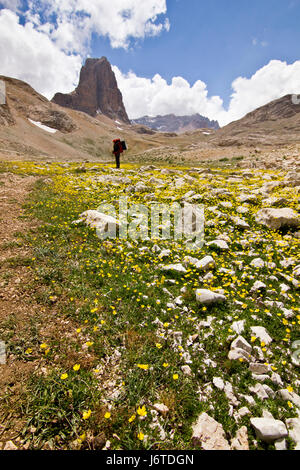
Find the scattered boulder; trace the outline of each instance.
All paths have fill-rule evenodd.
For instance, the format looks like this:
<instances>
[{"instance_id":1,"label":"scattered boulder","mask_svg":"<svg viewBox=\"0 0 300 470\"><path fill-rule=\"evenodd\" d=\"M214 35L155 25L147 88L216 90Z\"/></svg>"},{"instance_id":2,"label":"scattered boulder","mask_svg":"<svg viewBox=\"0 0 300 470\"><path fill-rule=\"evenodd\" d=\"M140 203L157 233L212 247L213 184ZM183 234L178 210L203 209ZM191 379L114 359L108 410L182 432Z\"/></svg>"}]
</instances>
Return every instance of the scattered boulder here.
<instances>
[{"instance_id":1,"label":"scattered boulder","mask_svg":"<svg viewBox=\"0 0 300 470\"><path fill-rule=\"evenodd\" d=\"M254 336L259 338L261 342L263 342L267 345L269 345L273 340L270 336L267 331L264 327L256 326L258 327L251 327L251 331Z\"/></svg>"},{"instance_id":2,"label":"scattered boulder","mask_svg":"<svg viewBox=\"0 0 300 470\"><path fill-rule=\"evenodd\" d=\"M228 251L229 249L229 247L226 241L224 240L215 240L213 241L207 243L207 244L209 247L216 248L222 251Z\"/></svg>"},{"instance_id":3,"label":"scattered boulder","mask_svg":"<svg viewBox=\"0 0 300 470\"><path fill-rule=\"evenodd\" d=\"M225 385L223 381L220 377L215 377L214 376L213 381L214 386L220 390L224 390L225 386Z\"/></svg>"},{"instance_id":4,"label":"scattered boulder","mask_svg":"<svg viewBox=\"0 0 300 470\"><path fill-rule=\"evenodd\" d=\"M165 405L161 403L157 403L153 405L153 408L157 411L162 415L165 416L169 413L169 408Z\"/></svg>"},{"instance_id":5,"label":"scattered boulder","mask_svg":"<svg viewBox=\"0 0 300 470\"><path fill-rule=\"evenodd\" d=\"M249 450L248 433L247 428L244 426L237 431L236 437L232 439L231 445L231 449L240 451Z\"/></svg>"},{"instance_id":6,"label":"scattered boulder","mask_svg":"<svg viewBox=\"0 0 300 470\"><path fill-rule=\"evenodd\" d=\"M96 210L88 210L80 215L80 219L72 223L80 223L82 222L91 227L96 228L97 234L103 236L104 234L107 238L115 236L120 226L118 221L113 217L103 213L99 212Z\"/></svg>"},{"instance_id":7,"label":"scattered boulder","mask_svg":"<svg viewBox=\"0 0 300 470\"><path fill-rule=\"evenodd\" d=\"M178 273L183 274L187 273L187 271L182 264L178 263L176 264L172 264L164 266L161 266L161 270L168 272L174 272Z\"/></svg>"},{"instance_id":8,"label":"scattered boulder","mask_svg":"<svg viewBox=\"0 0 300 470\"><path fill-rule=\"evenodd\" d=\"M290 392L286 389L282 389L278 392L280 396L280 397L285 400L294 403L295 406L300 409L300 396L294 392Z\"/></svg>"},{"instance_id":9,"label":"scattered boulder","mask_svg":"<svg viewBox=\"0 0 300 470\"><path fill-rule=\"evenodd\" d=\"M230 450L230 446L226 438L224 430L221 424L216 421L212 418L206 413L202 413L198 418L197 422L193 427L193 433L192 438L193 446L198 446L205 450Z\"/></svg>"},{"instance_id":10,"label":"scattered boulder","mask_svg":"<svg viewBox=\"0 0 300 470\"><path fill-rule=\"evenodd\" d=\"M282 421L277 420L268 418L253 418L249 421L255 430L257 437L265 442L270 443L280 439L286 438L288 436L288 432L285 425Z\"/></svg>"},{"instance_id":11,"label":"scattered boulder","mask_svg":"<svg viewBox=\"0 0 300 470\"><path fill-rule=\"evenodd\" d=\"M264 208L259 211L256 215L255 219L257 223L264 225L273 230L277 230L283 228L297 228L300 224L300 218L297 212L292 209L288 208L277 209L269 208Z\"/></svg>"},{"instance_id":12,"label":"scattered boulder","mask_svg":"<svg viewBox=\"0 0 300 470\"><path fill-rule=\"evenodd\" d=\"M251 292L258 292L266 289L266 284L260 281L256 281L252 287L250 291Z\"/></svg>"},{"instance_id":13,"label":"scattered boulder","mask_svg":"<svg viewBox=\"0 0 300 470\"><path fill-rule=\"evenodd\" d=\"M300 418L291 418L286 420L286 424L288 429L289 436L296 444L295 450L300 450Z\"/></svg>"},{"instance_id":14,"label":"scattered boulder","mask_svg":"<svg viewBox=\"0 0 300 470\"><path fill-rule=\"evenodd\" d=\"M228 356L228 359L233 360L239 360L241 359L246 361L249 362L251 358L252 346L241 336L237 338L232 342Z\"/></svg>"},{"instance_id":15,"label":"scattered boulder","mask_svg":"<svg viewBox=\"0 0 300 470\"><path fill-rule=\"evenodd\" d=\"M231 219L232 221L236 227L244 230L250 228L249 224L243 219L239 217L235 216L231 217Z\"/></svg>"},{"instance_id":16,"label":"scattered boulder","mask_svg":"<svg viewBox=\"0 0 300 470\"><path fill-rule=\"evenodd\" d=\"M197 289L196 294L196 301L202 305L204 306L211 305L217 303L223 302L227 299L224 295L211 291L207 289Z\"/></svg>"},{"instance_id":17,"label":"scattered boulder","mask_svg":"<svg viewBox=\"0 0 300 470\"><path fill-rule=\"evenodd\" d=\"M205 272L209 270L214 268L216 264L212 256L205 256L205 257L196 263L195 266L198 269Z\"/></svg>"},{"instance_id":18,"label":"scattered boulder","mask_svg":"<svg viewBox=\"0 0 300 470\"><path fill-rule=\"evenodd\" d=\"M252 373L261 375L262 374L267 374L269 371L269 366L265 365L266 364L254 363L250 363L249 368Z\"/></svg>"}]
</instances>

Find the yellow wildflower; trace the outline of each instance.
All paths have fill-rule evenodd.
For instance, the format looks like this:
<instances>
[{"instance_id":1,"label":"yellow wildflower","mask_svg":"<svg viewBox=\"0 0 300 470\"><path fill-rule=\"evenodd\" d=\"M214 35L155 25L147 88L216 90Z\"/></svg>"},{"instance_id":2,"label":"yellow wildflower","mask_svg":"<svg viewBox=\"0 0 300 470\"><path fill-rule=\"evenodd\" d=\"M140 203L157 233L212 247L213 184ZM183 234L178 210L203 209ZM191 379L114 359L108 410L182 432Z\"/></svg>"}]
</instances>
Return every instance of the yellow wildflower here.
<instances>
[{"instance_id":1,"label":"yellow wildflower","mask_svg":"<svg viewBox=\"0 0 300 470\"><path fill-rule=\"evenodd\" d=\"M89 409L88 411L84 411L83 414L83 419L86 420L91 416L91 410Z\"/></svg>"},{"instance_id":2,"label":"yellow wildflower","mask_svg":"<svg viewBox=\"0 0 300 470\"><path fill-rule=\"evenodd\" d=\"M137 410L137 414L140 416L145 417L147 414L146 408L144 404L143 406L138 408Z\"/></svg>"}]
</instances>

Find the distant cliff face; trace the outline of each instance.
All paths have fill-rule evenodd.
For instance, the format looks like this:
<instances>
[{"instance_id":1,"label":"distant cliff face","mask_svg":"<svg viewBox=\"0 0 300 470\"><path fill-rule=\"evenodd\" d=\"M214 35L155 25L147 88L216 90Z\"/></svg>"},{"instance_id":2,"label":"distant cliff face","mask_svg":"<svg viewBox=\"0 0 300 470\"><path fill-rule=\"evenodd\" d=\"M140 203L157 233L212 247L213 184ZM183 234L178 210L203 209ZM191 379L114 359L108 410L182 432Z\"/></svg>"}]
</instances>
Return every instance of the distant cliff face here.
<instances>
[{"instance_id":1,"label":"distant cliff face","mask_svg":"<svg viewBox=\"0 0 300 470\"><path fill-rule=\"evenodd\" d=\"M99 113L103 114L114 120L118 119L126 123L130 123L123 102L122 95L118 87L114 72L113 72L110 64L106 58L102 57L101 59L87 59L81 70L79 84L77 88L72 93L68 94L56 93L52 100L55 103L62 106L84 112L94 117Z\"/></svg>"},{"instance_id":2,"label":"distant cliff face","mask_svg":"<svg viewBox=\"0 0 300 470\"><path fill-rule=\"evenodd\" d=\"M181 133L198 129L202 128L206 128L219 129L219 125L217 121L211 121L207 118L197 114L189 116L177 116L173 114L168 115L152 117L146 116L131 121L135 124L146 126L154 130L162 132L172 132Z\"/></svg>"}]
</instances>

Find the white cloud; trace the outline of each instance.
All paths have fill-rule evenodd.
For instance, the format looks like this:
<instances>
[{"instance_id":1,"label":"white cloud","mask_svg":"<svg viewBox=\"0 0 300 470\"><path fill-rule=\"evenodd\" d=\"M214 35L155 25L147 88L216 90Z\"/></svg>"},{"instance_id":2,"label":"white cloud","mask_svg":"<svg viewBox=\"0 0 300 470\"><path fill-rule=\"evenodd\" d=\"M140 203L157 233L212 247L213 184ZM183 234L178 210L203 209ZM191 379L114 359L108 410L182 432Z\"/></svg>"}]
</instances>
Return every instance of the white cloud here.
<instances>
[{"instance_id":1,"label":"white cloud","mask_svg":"<svg viewBox=\"0 0 300 470\"><path fill-rule=\"evenodd\" d=\"M132 72L124 75L117 67L113 68L120 88L129 117L133 119L145 115L156 116L154 115L172 113L181 115L198 113L219 121L220 125L225 125L234 120L239 119L249 112L273 100L290 93L300 93L300 61L290 64L277 60L273 60L259 70L251 78L239 77L232 84L233 91L228 109L225 109L221 98L217 96L209 97L206 84L199 80L192 86L183 77L174 77L169 85L158 73L151 79L139 77Z\"/></svg>"},{"instance_id":2,"label":"white cloud","mask_svg":"<svg viewBox=\"0 0 300 470\"><path fill-rule=\"evenodd\" d=\"M278 60L272 60L265 66L260 69L250 78L239 77L233 82L232 87L234 91L231 97L230 105L225 120L226 121L239 119L247 113L253 110L287 94L298 94L300 90L300 61L297 61L292 64L287 64L286 62Z\"/></svg>"},{"instance_id":3,"label":"white cloud","mask_svg":"<svg viewBox=\"0 0 300 470\"><path fill-rule=\"evenodd\" d=\"M79 70L81 65L81 57L74 55L67 55L57 47L45 33L36 30L33 24L29 22L23 27L19 22L19 18L16 14L9 10L5 9L0 11L0 74L14 77L26 81L38 91L49 98L52 98L53 94L58 91L67 92L71 91L77 83Z\"/></svg>"},{"instance_id":4,"label":"white cloud","mask_svg":"<svg viewBox=\"0 0 300 470\"><path fill-rule=\"evenodd\" d=\"M262 47L268 47L269 45L270 44L266 41L260 41L256 38L253 38L252 41L252 45L255 46L260 45Z\"/></svg>"},{"instance_id":5,"label":"white cloud","mask_svg":"<svg viewBox=\"0 0 300 470\"><path fill-rule=\"evenodd\" d=\"M56 91L67 92L72 91L77 83L82 60L88 53L92 33L108 37L113 47L130 48L131 41L157 35L170 29L165 0L45 0L41 1L29 0L24 25L19 22L18 9L22 0L0 0L0 5L9 7L0 11L0 74L16 77L30 83L35 89L50 99ZM158 73L151 79L139 77L133 72L124 75L116 66L114 69L129 116L133 118L148 114L152 115L173 113L178 114L187 114L200 113L212 119L217 119L221 126L240 118L252 110L286 94L291 93L300 94L300 61L290 64L274 59L249 78L239 77L231 84L233 91L228 109L225 109L222 99L218 96L209 96L206 84L199 79L193 85L182 77L174 77L169 85ZM253 39L253 45L261 44L257 39Z\"/></svg>"},{"instance_id":6,"label":"white cloud","mask_svg":"<svg viewBox=\"0 0 300 470\"><path fill-rule=\"evenodd\" d=\"M122 74L117 67L113 67L119 87L123 95L124 103L129 116L133 119L146 114L152 116L172 113L177 114L192 114L201 111L202 114L211 118L222 111L222 100L218 97L214 97L208 98L208 92L205 83L199 80L192 86L183 77L174 77L170 85L158 73L151 79L139 77L132 72L126 75Z\"/></svg>"},{"instance_id":7,"label":"white cloud","mask_svg":"<svg viewBox=\"0 0 300 470\"><path fill-rule=\"evenodd\" d=\"M165 16L167 11L166 0L48 0L38 3L34 0L30 0L26 17L32 22L32 16L39 14L41 24L52 22L56 16L56 23L51 33L51 38L64 50L81 53L86 51L93 33L108 37L113 48L121 47L127 49L130 45L131 39L142 39L148 36L156 36L164 30L168 31L170 27L169 20L165 17L159 18L160 14Z\"/></svg>"},{"instance_id":8,"label":"white cloud","mask_svg":"<svg viewBox=\"0 0 300 470\"><path fill-rule=\"evenodd\" d=\"M17 11L19 8L22 0L0 0L0 6L2 6L4 8L8 8L13 11Z\"/></svg>"},{"instance_id":9,"label":"white cloud","mask_svg":"<svg viewBox=\"0 0 300 470\"><path fill-rule=\"evenodd\" d=\"M166 0L46 0L40 1L28 0L27 8L24 14L25 24L19 24L18 7L22 4L22 0L0 0L0 5L8 8L0 10L0 74L16 77L28 82L41 93L50 98L56 91L67 92L72 90L77 82L82 61L89 51L91 38L93 33L108 37L113 47L129 48L132 39L142 39L148 36L155 36L170 29L170 24L165 15L167 10Z\"/></svg>"}]
</instances>

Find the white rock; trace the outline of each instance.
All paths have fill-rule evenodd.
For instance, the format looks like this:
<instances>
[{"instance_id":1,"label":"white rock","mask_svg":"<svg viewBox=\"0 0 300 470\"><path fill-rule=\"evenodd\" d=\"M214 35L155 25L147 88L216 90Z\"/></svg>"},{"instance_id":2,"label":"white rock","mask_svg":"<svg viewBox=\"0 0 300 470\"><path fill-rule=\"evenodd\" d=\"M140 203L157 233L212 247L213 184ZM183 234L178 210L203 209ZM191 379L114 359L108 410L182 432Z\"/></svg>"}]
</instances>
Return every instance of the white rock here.
<instances>
[{"instance_id":1,"label":"white rock","mask_svg":"<svg viewBox=\"0 0 300 470\"><path fill-rule=\"evenodd\" d=\"M175 227L175 232L179 234L198 236L203 235L204 229L204 211L194 204L185 203L179 215L177 223ZM186 184L186 182L183 183Z\"/></svg>"},{"instance_id":2,"label":"white rock","mask_svg":"<svg viewBox=\"0 0 300 470\"><path fill-rule=\"evenodd\" d=\"M162 250L159 254L158 257L162 259L165 258L169 257L171 254L172 253L171 250L164 249L166 250Z\"/></svg>"},{"instance_id":3,"label":"white rock","mask_svg":"<svg viewBox=\"0 0 300 470\"><path fill-rule=\"evenodd\" d=\"M220 377L215 377L214 376L213 381L214 386L220 390L224 390L225 385L223 381Z\"/></svg>"},{"instance_id":4,"label":"white rock","mask_svg":"<svg viewBox=\"0 0 300 470\"><path fill-rule=\"evenodd\" d=\"M289 436L296 444L295 450L300 450L300 418L291 418L286 420L286 424L288 429L289 435Z\"/></svg>"},{"instance_id":5,"label":"white rock","mask_svg":"<svg viewBox=\"0 0 300 470\"><path fill-rule=\"evenodd\" d=\"M183 261L183 264L186 266L190 265L194 265L195 266L199 261L199 259L189 256L186 256Z\"/></svg>"},{"instance_id":6,"label":"white rock","mask_svg":"<svg viewBox=\"0 0 300 470\"><path fill-rule=\"evenodd\" d=\"M239 395L244 398L250 406L254 406L256 403L253 397L249 395Z\"/></svg>"},{"instance_id":7,"label":"white rock","mask_svg":"<svg viewBox=\"0 0 300 470\"><path fill-rule=\"evenodd\" d=\"M252 351L252 347L242 336L238 336L232 343L231 345L231 349L235 349L238 348L243 350L250 354Z\"/></svg>"},{"instance_id":8,"label":"white rock","mask_svg":"<svg viewBox=\"0 0 300 470\"><path fill-rule=\"evenodd\" d=\"M197 262L195 266L198 269L202 271L207 271L214 268L216 264L212 256L205 256L205 257Z\"/></svg>"},{"instance_id":9,"label":"white rock","mask_svg":"<svg viewBox=\"0 0 300 470\"><path fill-rule=\"evenodd\" d=\"M226 396L229 401L233 406L237 407L239 404L239 402L234 394L233 389L233 388L230 382L226 382L224 390Z\"/></svg>"},{"instance_id":10,"label":"white rock","mask_svg":"<svg viewBox=\"0 0 300 470\"><path fill-rule=\"evenodd\" d=\"M245 229L250 228L249 224L243 219L239 217L234 217L236 216L232 217L231 218L231 219L235 226L239 227L237 228Z\"/></svg>"},{"instance_id":11,"label":"white rock","mask_svg":"<svg viewBox=\"0 0 300 470\"><path fill-rule=\"evenodd\" d=\"M257 200L257 196L254 194L241 194L237 199L242 203L255 203Z\"/></svg>"},{"instance_id":12,"label":"white rock","mask_svg":"<svg viewBox=\"0 0 300 470\"><path fill-rule=\"evenodd\" d=\"M281 294L285 294L291 290L291 288L286 284L282 283L281 285L280 283L280 290Z\"/></svg>"},{"instance_id":13,"label":"white rock","mask_svg":"<svg viewBox=\"0 0 300 470\"><path fill-rule=\"evenodd\" d=\"M191 368L187 365L185 365L181 367L181 369L184 374L184 375L188 376L191 376L192 374Z\"/></svg>"},{"instance_id":14,"label":"white rock","mask_svg":"<svg viewBox=\"0 0 300 470\"><path fill-rule=\"evenodd\" d=\"M164 416L166 416L169 412L169 408L165 405L161 403L157 403L153 405L153 408L157 411Z\"/></svg>"},{"instance_id":15,"label":"white rock","mask_svg":"<svg viewBox=\"0 0 300 470\"><path fill-rule=\"evenodd\" d=\"M249 390L253 393L257 395L257 397L263 400L268 399L269 397L265 390L261 384L258 383L254 386L249 388Z\"/></svg>"},{"instance_id":16,"label":"white rock","mask_svg":"<svg viewBox=\"0 0 300 470\"><path fill-rule=\"evenodd\" d=\"M0 340L0 365L5 365L6 363L6 347L4 342Z\"/></svg>"},{"instance_id":17,"label":"white rock","mask_svg":"<svg viewBox=\"0 0 300 470\"><path fill-rule=\"evenodd\" d=\"M294 392L289 392L289 391L285 389L282 389L278 392L281 397L282 398L287 401L294 403L297 408L300 408L300 396L298 395Z\"/></svg>"},{"instance_id":18,"label":"white rock","mask_svg":"<svg viewBox=\"0 0 300 470\"><path fill-rule=\"evenodd\" d=\"M161 266L161 270L163 271L170 272L175 272L183 274L187 273L187 271L182 264L178 263L179 264L172 264L164 266Z\"/></svg>"},{"instance_id":19,"label":"white rock","mask_svg":"<svg viewBox=\"0 0 300 470\"><path fill-rule=\"evenodd\" d=\"M300 265L296 266L296 267L293 272L293 276L297 278L300 278Z\"/></svg>"},{"instance_id":20,"label":"white rock","mask_svg":"<svg viewBox=\"0 0 300 470\"><path fill-rule=\"evenodd\" d=\"M247 407L243 407L239 409L236 415L239 419L252 413L250 411Z\"/></svg>"},{"instance_id":21,"label":"white rock","mask_svg":"<svg viewBox=\"0 0 300 470\"><path fill-rule=\"evenodd\" d=\"M286 445L286 441L283 437L282 439L280 439L276 441L275 441L274 445L276 450L279 451L287 450Z\"/></svg>"},{"instance_id":22,"label":"white rock","mask_svg":"<svg viewBox=\"0 0 300 470\"><path fill-rule=\"evenodd\" d=\"M273 340L270 336L267 331L264 327L256 326L258 327L251 327L251 331L253 335L254 336L259 338L261 342L263 342L267 345L269 345Z\"/></svg>"},{"instance_id":23,"label":"white rock","mask_svg":"<svg viewBox=\"0 0 300 470\"><path fill-rule=\"evenodd\" d=\"M224 240L213 240L215 241L208 242L207 245L211 247L215 247L223 251L228 251L229 249L229 247L226 241Z\"/></svg>"},{"instance_id":24,"label":"white rock","mask_svg":"<svg viewBox=\"0 0 300 470\"><path fill-rule=\"evenodd\" d=\"M206 306L209 305L217 303L223 302L227 299L224 295L216 293L207 289L200 289L196 290L196 301L202 305Z\"/></svg>"},{"instance_id":25,"label":"white rock","mask_svg":"<svg viewBox=\"0 0 300 470\"><path fill-rule=\"evenodd\" d=\"M261 290L266 289L267 285L260 281L256 281L251 289L250 293L251 292L256 292Z\"/></svg>"},{"instance_id":26,"label":"white rock","mask_svg":"<svg viewBox=\"0 0 300 470\"><path fill-rule=\"evenodd\" d=\"M251 363L249 366L250 371L255 374L257 374L259 375L268 373L270 369L269 370L269 366L264 365L266 364L255 363Z\"/></svg>"},{"instance_id":27,"label":"white rock","mask_svg":"<svg viewBox=\"0 0 300 470\"><path fill-rule=\"evenodd\" d=\"M236 209L237 212L241 214L245 214L249 212L249 208L244 206L238 206Z\"/></svg>"},{"instance_id":28,"label":"white rock","mask_svg":"<svg viewBox=\"0 0 300 470\"><path fill-rule=\"evenodd\" d=\"M265 384L263 384L263 387L268 396L273 399L275 398L275 393L272 389L272 388Z\"/></svg>"},{"instance_id":29,"label":"white rock","mask_svg":"<svg viewBox=\"0 0 300 470\"><path fill-rule=\"evenodd\" d=\"M291 228L300 226L300 219L298 213L292 209L288 208L279 209L265 208L257 212L255 219L256 222L266 226L273 230L277 230L281 228L286 227Z\"/></svg>"},{"instance_id":30,"label":"white rock","mask_svg":"<svg viewBox=\"0 0 300 470\"><path fill-rule=\"evenodd\" d=\"M273 419L263 418L253 418L249 421L254 428L258 438L268 443L273 442L276 440L282 439L288 436L288 433L285 424L281 421Z\"/></svg>"},{"instance_id":31,"label":"white rock","mask_svg":"<svg viewBox=\"0 0 300 470\"><path fill-rule=\"evenodd\" d=\"M230 446L225 436L225 433L221 424L216 421L212 418L206 413L202 413L193 427L193 431L192 440L194 446L199 446L205 450L230 450Z\"/></svg>"},{"instance_id":32,"label":"white rock","mask_svg":"<svg viewBox=\"0 0 300 470\"><path fill-rule=\"evenodd\" d=\"M263 418L274 419L273 414L272 416L271 412L268 411L270 410L264 409L262 411L262 416Z\"/></svg>"},{"instance_id":33,"label":"white rock","mask_svg":"<svg viewBox=\"0 0 300 470\"><path fill-rule=\"evenodd\" d=\"M233 361L236 360L242 359L246 361L247 362L249 362L251 357L245 350L238 348L237 348L229 351L228 355L228 359Z\"/></svg>"},{"instance_id":34,"label":"white rock","mask_svg":"<svg viewBox=\"0 0 300 470\"><path fill-rule=\"evenodd\" d=\"M245 326L245 320L241 320L233 323L230 328L238 334L241 335L239 334L243 333Z\"/></svg>"},{"instance_id":35,"label":"white rock","mask_svg":"<svg viewBox=\"0 0 300 470\"><path fill-rule=\"evenodd\" d=\"M252 375L253 379L259 382L263 382L262 383L266 381L266 380L270 378L268 375L258 375L254 373L252 373Z\"/></svg>"},{"instance_id":36,"label":"white rock","mask_svg":"<svg viewBox=\"0 0 300 470\"><path fill-rule=\"evenodd\" d=\"M251 261L250 265L256 268L261 268L265 267L265 263L261 258L257 258Z\"/></svg>"},{"instance_id":37,"label":"white rock","mask_svg":"<svg viewBox=\"0 0 300 470\"><path fill-rule=\"evenodd\" d=\"M87 225L96 228L97 234L102 236L105 235L105 237L111 237L116 236L118 230L120 225L118 221L113 217L103 213L99 212L96 210L88 210L81 214L79 220L74 222L75 223L83 222Z\"/></svg>"},{"instance_id":38,"label":"white rock","mask_svg":"<svg viewBox=\"0 0 300 470\"><path fill-rule=\"evenodd\" d=\"M231 449L241 451L246 450L244 451L249 450L248 436L248 432L246 427L244 426L238 430L235 439L234 437L231 443Z\"/></svg>"},{"instance_id":39,"label":"white rock","mask_svg":"<svg viewBox=\"0 0 300 470\"><path fill-rule=\"evenodd\" d=\"M274 384L279 386L283 386L283 382L279 374L278 374L274 372L273 372L271 376L271 380Z\"/></svg>"}]
</instances>

